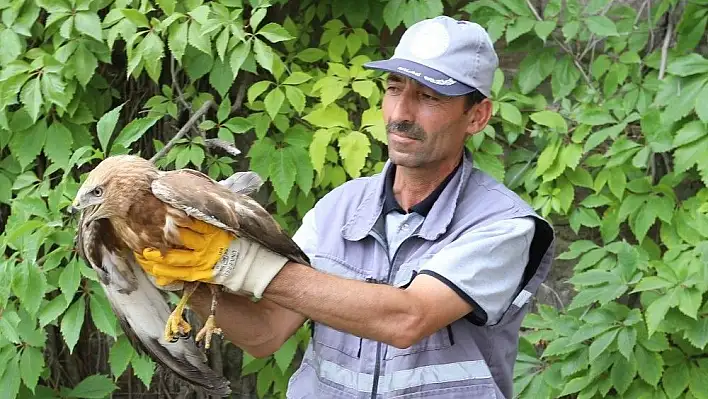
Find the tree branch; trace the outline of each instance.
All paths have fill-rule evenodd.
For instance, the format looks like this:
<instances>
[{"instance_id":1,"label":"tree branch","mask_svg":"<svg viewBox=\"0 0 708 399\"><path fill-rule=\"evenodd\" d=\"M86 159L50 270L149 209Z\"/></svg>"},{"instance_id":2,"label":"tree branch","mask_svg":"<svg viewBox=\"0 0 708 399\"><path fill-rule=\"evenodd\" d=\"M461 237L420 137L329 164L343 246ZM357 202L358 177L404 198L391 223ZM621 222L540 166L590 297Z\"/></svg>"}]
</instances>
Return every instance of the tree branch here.
<instances>
[{"instance_id":1,"label":"tree branch","mask_svg":"<svg viewBox=\"0 0 708 399\"><path fill-rule=\"evenodd\" d=\"M200 109L195 112L185 124L169 142L156 154L150 159L151 162L155 162L162 157L175 145L178 140L182 138L191 127L196 123L199 118L209 110L214 104L213 100L207 100Z\"/></svg>"},{"instance_id":2,"label":"tree branch","mask_svg":"<svg viewBox=\"0 0 708 399\"><path fill-rule=\"evenodd\" d=\"M205 139L205 144L207 148L218 148L222 149L227 152L233 156L237 156L241 154L241 151L229 142L216 138Z\"/></svg>"},{"instance_id":3,"label":"tree branch","mask_svg":"<svg viewBox=\"0 0 708 399\"><path fill-rule=\"evenodd\" d=\"M574 64L579 70L583 76L585 80L589 87L594 87L591 80L580 64L577 57L570 48L557 38L553 36L553 40L568 54L573 58ZM526 0L526 3L534 15L539 21L543 21L540 15L533 5L530 0Z\"/></svg>"},{"instance_id":4,"label":"tree branch","mask_svg":"<svg viewBox=\"0 0 708 399\"><path fill-rule=\"evenodd\" d=\"M668 49L671 39L673 28L672 12L668 14L668 23L666 32L664 40L661 51L661 60L658 78L659 80L663 80L666 68L668 53Z\"/></svg>"}]
</instances>

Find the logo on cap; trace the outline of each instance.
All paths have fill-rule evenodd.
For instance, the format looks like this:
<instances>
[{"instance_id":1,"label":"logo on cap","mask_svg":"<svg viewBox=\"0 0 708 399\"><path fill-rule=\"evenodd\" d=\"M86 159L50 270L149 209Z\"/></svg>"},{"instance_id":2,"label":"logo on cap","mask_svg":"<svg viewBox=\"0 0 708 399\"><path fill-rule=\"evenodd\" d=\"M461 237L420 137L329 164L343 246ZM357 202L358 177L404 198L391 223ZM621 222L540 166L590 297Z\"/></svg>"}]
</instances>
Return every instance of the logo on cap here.
<instances>
[{"instance_id":1,"label":"logo on cap","mask_svg":"<svg viewBox=\"0 0 708 399\"><path fill-rule=\"evenodd\" d=\"M424 23L408 41L408 49L412 55L420 59L429 59L438 57L445 53L449 47L450 43L450 38L448 32L442 24L432 21Z\"/></svg>"}]
</instances>

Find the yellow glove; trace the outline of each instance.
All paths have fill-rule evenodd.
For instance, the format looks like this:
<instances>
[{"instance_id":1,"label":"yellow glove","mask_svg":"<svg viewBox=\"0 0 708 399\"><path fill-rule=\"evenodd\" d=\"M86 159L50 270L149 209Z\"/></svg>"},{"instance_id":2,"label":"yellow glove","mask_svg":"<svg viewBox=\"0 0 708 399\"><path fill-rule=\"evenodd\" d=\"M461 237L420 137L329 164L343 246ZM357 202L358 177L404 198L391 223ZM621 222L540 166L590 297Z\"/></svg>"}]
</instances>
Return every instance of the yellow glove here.
<instances>
[{"instance_id":1,"label":"yellow glove","mask_svg":"<svg viewBox=\"0 0 708 399\"><path fill-rule=\"evenodd\" d=\"M186 249L171 249L163 256L159 250L150 248L144 250L142 254L136 254L137 261L145 271L156 278L156 283L163 286L179 280L184 281L199 281L220 284L232 292L252 295L259 299L270 282L286 263L288 259L245 237L237 238L225 231L201 221L196 221L191 227L179 229L180 235Z\"/></svg>"},{"instance_id":2,"label":"yellow glove","mask_svg":"<svg viewBox=\"0 0 708 399\"><path fill-rule=\"evenodd\" d=\"M202 281L209 282L213 274L212 268L224 254L230 243L235 238L232 234L200 220L195 220L193 224L187 227L178 227L179 235L185 249L169 249L163 256L157 248L145 248L141 254L135 253L137 261L146 272L156 278L156 283L163 286L170 284L176 281Z\"/></svg>"}]
</instances>

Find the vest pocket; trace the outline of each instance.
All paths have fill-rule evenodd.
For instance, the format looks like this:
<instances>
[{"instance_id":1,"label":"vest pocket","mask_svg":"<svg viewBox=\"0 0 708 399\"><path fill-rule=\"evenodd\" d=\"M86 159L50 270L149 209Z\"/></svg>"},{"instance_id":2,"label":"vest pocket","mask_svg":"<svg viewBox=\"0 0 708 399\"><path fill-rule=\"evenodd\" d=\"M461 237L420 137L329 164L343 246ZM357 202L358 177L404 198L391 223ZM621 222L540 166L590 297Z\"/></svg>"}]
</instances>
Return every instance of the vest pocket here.
<instances>
[{"instance_id":1,"label":"vest pocket","mask_svg":"<svg viewBox=\"0 0 708 399\"><path fill-rule=\"evenodd\" d=\"M341 332L335 329L319 323L314 324L313 340L315 345L314 350L317 354L324 355L323 351L334 350L354 358L360 357L361 338Z\"/></svg>"},{"instance_id":2,"label":"vest pocket","mask_svg":"<svg viewBox=\"0 0 708 399\"><path fill-rule=\"evenodd\" d=\"M410 347L401 349L388 345L386 354L385 354L384 359L389 360L396 357L417 354L423 352L441 350L449 348L453 345L451 330L448 328L444 328L439 330L427 337L422 339Z\"/></svg>"}]
</instances>

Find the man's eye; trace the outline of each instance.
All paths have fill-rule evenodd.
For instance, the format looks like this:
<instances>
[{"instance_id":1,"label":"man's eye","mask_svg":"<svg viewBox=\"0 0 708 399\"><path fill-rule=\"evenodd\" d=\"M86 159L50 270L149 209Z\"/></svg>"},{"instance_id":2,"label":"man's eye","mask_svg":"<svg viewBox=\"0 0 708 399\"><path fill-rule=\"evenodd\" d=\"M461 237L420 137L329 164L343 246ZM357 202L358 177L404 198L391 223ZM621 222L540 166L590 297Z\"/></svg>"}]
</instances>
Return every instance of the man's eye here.
<instances>
[{"instance_id":1,"label":"man's eye","mask_svg":"<svg viewBox=\"0 0 708 399\"><path fill-rule=\"evenodd\" d=\"M436 97L432 96L428 94L422 93L421 95L425 100L432 101L437 101L440 100Z\"/></svg>"}]
</instances>

